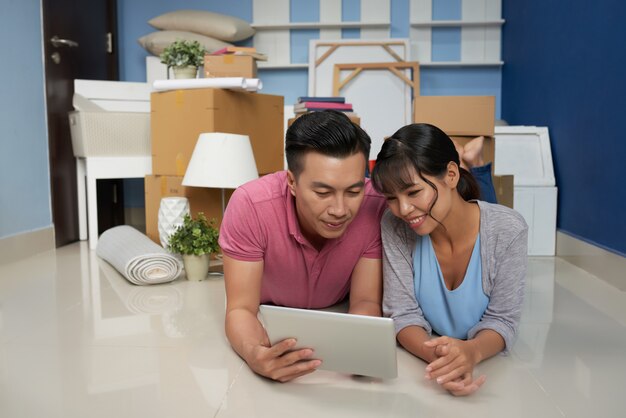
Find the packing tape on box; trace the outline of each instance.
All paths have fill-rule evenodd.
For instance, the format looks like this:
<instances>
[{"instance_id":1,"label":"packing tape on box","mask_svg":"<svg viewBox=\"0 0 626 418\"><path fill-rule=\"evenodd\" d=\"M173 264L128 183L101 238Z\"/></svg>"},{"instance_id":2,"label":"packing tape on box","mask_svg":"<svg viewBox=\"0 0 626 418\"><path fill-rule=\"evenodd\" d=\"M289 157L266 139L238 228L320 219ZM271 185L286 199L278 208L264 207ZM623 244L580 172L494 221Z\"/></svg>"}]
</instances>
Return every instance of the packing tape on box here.
<instances>
[{"instance_id":1,"label":"packing tape on box","mask_svg":"<svg viewBox=\"0 0 626 418\"><path fill-rule=\"evenodd\" d=\"M175 162L176 166L176 175L179 176L184 176L186 171L186 167L188 162L185 158L182 153L178 153L176 156Z\"/></svg>"},{"instance_id":2,"label":"packing tape on box","mask_svg":"<svg viewBox=\"0 0 626 418\"><path fill-rule=\"evenodd\" d=\"M165 197L167 192L167 180L166 176L161 176L160 183L160 188L161 192L160 196Z\"/></svg>"},{"instance_id":3,"label":"packing tape on box","mask_svg":"<svg viewBox=\"0 0 626 418\"><path fill-rule=\"evenodd\" d=\"M180 90L175 92L175 102L177 107L182 107L184 104L185 99L184 95L184 91L180 91Z\"/></svg>"},{"instance_id":4,"label":"packing tape on box","mask_svg":"<svg viewBox=\"0 0 626 418\"><path fill-rule=\"evenodd\" d=\"M190 89L213 88L218 88L249 91L257 91L262 88L262 84L259 79L236 77L216 77L214 78L186 79L160 80L155 80L153 84L153 89L157 91L179 90Z\"/></svg>"}]
</instances>

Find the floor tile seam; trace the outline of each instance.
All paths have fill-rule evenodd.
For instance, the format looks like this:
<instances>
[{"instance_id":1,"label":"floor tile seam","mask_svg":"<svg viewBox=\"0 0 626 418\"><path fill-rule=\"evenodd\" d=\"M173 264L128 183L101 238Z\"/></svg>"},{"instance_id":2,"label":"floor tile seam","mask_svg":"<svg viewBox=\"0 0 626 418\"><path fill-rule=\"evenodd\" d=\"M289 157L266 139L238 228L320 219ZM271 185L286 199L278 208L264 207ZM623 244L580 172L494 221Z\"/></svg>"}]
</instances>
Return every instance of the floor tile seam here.
<instances>
[{"instance_id":1,"label":"floor tile seam","mask_svg":"<svg viewBox=\"0 0 626 418\"><path fill-rule=\"evenodd\" d=\"M559 403L545 387L537 375L535 375L530 367L529 367L521 360L517 354L515 354L517 359L520 363L525 371L537 385L540 389L546 396L550 402L564 418L567 416Z\"/></svg>"},{"instance_id":2,"label":"floor tile seam","mask_svg":"<svg viewBox=\"0 0 626 418\"><path fill-rule=\"evenodd\" d=\"M245 362L241 361L241 363L231 382L222 398L221 402L214 415L213 418L217 418L217 417L221 411L229 395L231 390L240 374L246 364Z\"/></svg>"}]
</instances>

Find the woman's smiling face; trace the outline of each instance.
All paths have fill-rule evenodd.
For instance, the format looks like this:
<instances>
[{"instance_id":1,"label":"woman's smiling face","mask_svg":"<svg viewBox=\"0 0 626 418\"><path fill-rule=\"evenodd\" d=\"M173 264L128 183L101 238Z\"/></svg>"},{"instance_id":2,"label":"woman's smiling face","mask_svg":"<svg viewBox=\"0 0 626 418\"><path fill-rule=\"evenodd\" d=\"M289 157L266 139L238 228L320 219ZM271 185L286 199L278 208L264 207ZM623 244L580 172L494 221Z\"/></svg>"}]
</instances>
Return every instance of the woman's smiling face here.
<instances>
[{"instance_id":1,"label":"woman's smiling face","mask_svg":"<svg viewBox=\"0 0 626 418\"><path fill-rule=\"evenodd\" d=\"M419 235L427 235L443 224L450 210L453 190L457 183L453 181L455 176L450 174L450 170L442 178L426 175L418 175L412 166L409 170L412 182L401 190L397 190L391 193L385 193L388 205L392 213L397 217L405 221Z\"/></svg>"}]
</instances>

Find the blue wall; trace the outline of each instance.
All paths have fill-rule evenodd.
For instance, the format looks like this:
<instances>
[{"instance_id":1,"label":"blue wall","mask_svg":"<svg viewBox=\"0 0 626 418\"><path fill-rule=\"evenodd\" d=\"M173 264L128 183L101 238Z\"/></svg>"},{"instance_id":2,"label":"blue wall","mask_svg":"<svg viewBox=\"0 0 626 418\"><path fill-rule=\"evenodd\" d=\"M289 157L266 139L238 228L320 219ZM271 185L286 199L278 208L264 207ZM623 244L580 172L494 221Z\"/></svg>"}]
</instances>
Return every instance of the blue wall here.
<instances>
[{"instance_id":1,"label":"blue wall","mask_svg":"<svg viewBox=\"0 0 626 418\"><path fill-rule=\"evenodd\" d=\"M165 12L181 9L191 9L206 10L232 15L252 22L252 0L221 1L217 0L185 0L174 3L164 0L118 0L118 15L120 46L120 69L121 81L146 81L145 57L148 53L137 43L137 39L155 30L147 24L148 20ZM433 68L421 68L420 86L422 95L496 95L496 117L500 118L501 84L501 68L494 67ZM285 97L285 104L295 103L297 97L308 94L308 69L283 69L279 70L259 70L259 76L264 83L263 93L281 95ZM433 60L460 60L460 29L452 28L436 28L433 32ZM409 38L409 0L391 0L391 36L395 38ZM317 38L318 30L291 31L292 63L305 63L308 59L308 39ZM319 0L291 0L291 22L319 21ZM433 0L433 19L459 19L461 15L461 0ZM342 2L343 21L354 21L360 19L360 0L337 0ZM342 31L344 38L359 38L359 29L346 29ZM251 39L243 44L252 44Z\"/></svg>"},{"instance_id":2,"label":"blue wall","mask_svg":"<svg viewBox=\"0 0 626 418\"><path fill-rule=\"evenodd\" d=\"M620 0L602 1L571 0L565 5L560 2L540 0L503 0L503 16L506 20L503 32L504 67L502 77L502 116L511 124L541 125L549 127L559 195L558 202L558 226L561 231L626 256L626 189L623 164L626 159L626 137L622 118L626 109L626 83L625 79L626 55L626 3Z\"/></svg>"},{"instance_id":3,"label":"blue wall","mask_svg":"<svg viewBox=\"0 0 626 418\"><path fill-rule=\"evenodd\" d=\"M51 216L48 151L44 91L44 77L42 59L42 38L40 18L40 1L4 1L0 15L0 49L3 53L4 65L0 66L0 77L3 81L0 86L0 176L0 238L52 226Z\"/></svg>"}]
</instances>

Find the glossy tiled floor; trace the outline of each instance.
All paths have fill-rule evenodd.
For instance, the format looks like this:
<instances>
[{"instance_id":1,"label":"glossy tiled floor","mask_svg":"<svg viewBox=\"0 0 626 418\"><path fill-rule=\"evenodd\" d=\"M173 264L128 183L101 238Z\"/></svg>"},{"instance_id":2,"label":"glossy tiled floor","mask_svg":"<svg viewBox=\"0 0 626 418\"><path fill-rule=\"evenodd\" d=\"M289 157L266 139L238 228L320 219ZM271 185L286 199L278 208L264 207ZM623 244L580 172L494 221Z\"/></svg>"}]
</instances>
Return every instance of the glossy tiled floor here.
<instances>
[{"instance_id":1,"label":"glossy tiled floor","mask_svg":"<svg viewBox=\"0 0 626 418\"><path fill-rule=\"evenodd\" d=\"M222 278L218 277L198 283L181 280L166 285L141 287L131 285L81 243L0 267L0 417L319 417L626 417L626 294L557 257L530 259L527 295L520 334L512 356L499 356L479 365L479 371L489 377L480 392L468 398L454 398L423 379L425 365L402 350L398 353L399 378L383 381L319 371L289 384L277 384L253 375L229 347L223 334L224 298Z\"/></svg>"}]
</instances>

